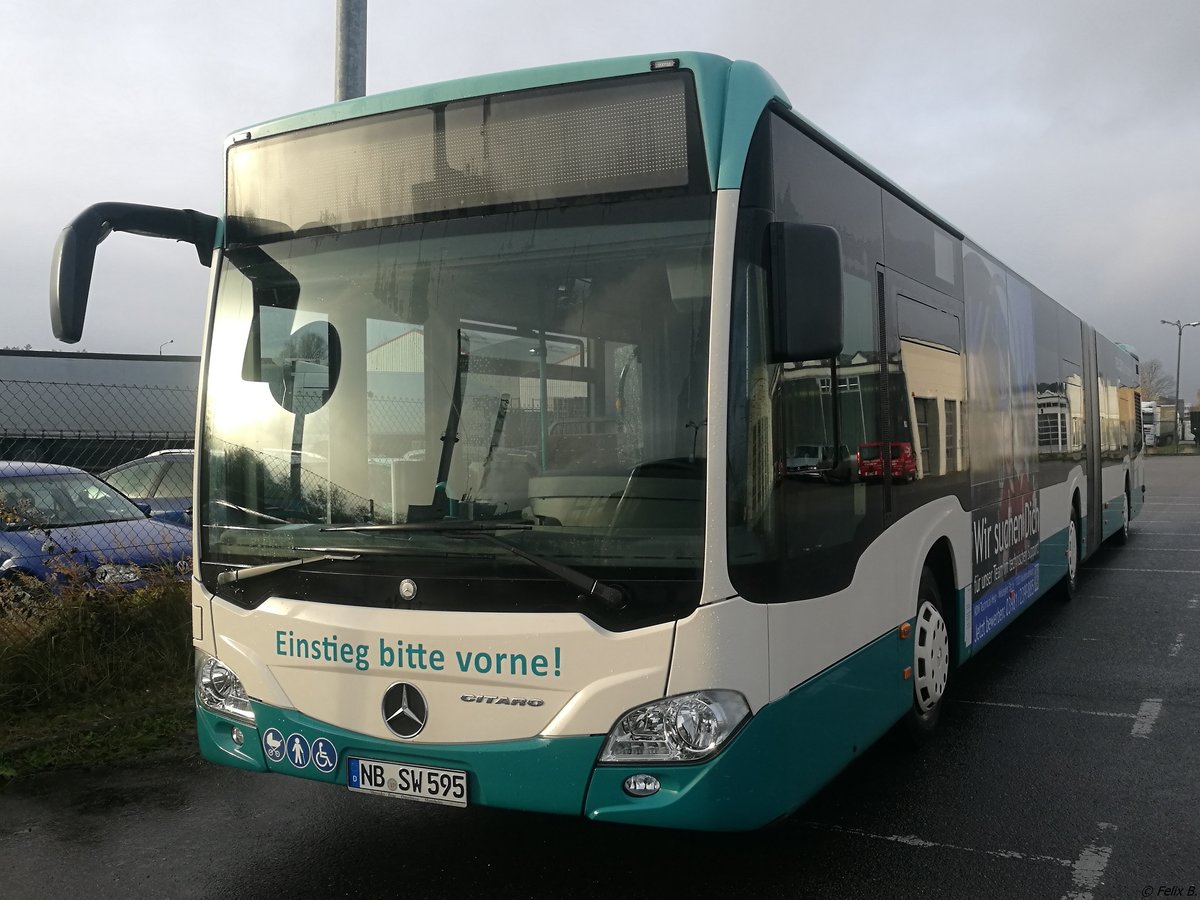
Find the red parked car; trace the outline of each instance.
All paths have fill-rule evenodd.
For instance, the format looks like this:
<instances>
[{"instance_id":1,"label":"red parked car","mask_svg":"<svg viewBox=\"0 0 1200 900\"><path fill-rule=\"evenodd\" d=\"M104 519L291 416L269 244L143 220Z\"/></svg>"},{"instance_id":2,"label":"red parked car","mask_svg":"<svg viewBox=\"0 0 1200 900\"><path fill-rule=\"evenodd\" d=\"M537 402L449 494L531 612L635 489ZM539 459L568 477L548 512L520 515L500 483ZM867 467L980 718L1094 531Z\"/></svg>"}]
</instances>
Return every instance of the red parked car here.
<instances>
[{"instance_id":1,"label":"red parked car","mask_svg":"<svg viewBox=\"0 0 1200 900\"><path fill-rule=\"evenodd\" d=\"M891 472L893 480L905 482L915 480L917 476L917 465L911 442L891 442ZM858 463L859 475L861 479L881 478L883 473L883 463L882 459L884 442L859 444L858 453Z\"/></svg>"}]
</instances>

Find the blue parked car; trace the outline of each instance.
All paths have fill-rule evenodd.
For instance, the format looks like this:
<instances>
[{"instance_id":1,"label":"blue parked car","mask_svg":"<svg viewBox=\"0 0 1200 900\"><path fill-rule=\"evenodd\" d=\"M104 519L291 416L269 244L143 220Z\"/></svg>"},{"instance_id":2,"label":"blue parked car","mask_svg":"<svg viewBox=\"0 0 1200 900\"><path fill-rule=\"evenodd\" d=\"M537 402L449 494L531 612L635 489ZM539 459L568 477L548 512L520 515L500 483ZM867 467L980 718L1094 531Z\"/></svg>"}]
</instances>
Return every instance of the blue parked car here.
<instances>
[{"instance_id":1,"label":"blue parked car","mask_svg":"<svg viewBox=\"0 0 1200 900\"><path fill-rule=\"evenodd\" d=\"M190 527L191 521L194 451L190 449L173 449L154 452L145 457L128 462L101 473L100 477L137 503L149 503L151 517Z\"/></svg>"},{"instance_id":2,"label":"blue parked car","mask_svg":"<svg viewBox=\"0 0 1200 900\"><path fill-rule=\"evenodd\" d=\"M64 568L82 566L88 579L94 583L135 587L143 583L143 572L149 567L171 566L181 577L191 572L191 531L167 522L150 519L146 510L97 477L71 467L38 463L0 461L0 577L27 575L53 581Z\"/></svg>"}]
</instances>

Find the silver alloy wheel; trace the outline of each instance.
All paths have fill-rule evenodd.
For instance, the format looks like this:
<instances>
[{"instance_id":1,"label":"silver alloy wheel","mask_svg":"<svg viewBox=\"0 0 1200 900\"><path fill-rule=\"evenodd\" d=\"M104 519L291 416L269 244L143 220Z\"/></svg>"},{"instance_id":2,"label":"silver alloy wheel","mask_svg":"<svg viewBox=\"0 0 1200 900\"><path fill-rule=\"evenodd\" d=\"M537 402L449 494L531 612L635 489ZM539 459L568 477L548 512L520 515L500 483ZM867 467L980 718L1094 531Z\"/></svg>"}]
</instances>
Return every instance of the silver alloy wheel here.
<instances>
[{"instance_id":1,"label":"silver alloy wheel","mask_svg":"<svg viewBox=\"0 0 1200 900\"><path fill-rule=\"evenodd\" d=\"M1076 579L1078 564L1078 543L1076 521L1073 515L1069 522L1067 533L1067 545L1066 549L1067 565L1067 577L1069 582L1073 585Z\"/></svg>"},{"instance_id":2,"label":"silver alloy wheel","mask_svg":"<svg viewBox=\"0 0 1200 900\"><path fill-rule=\"evenodd\" d=\"M915 701L921 713L927 713L935 707L941 698L947 683L950 665L950 654L948 632L945 621L935 605L925 600L918 609L914 647L914 685Z\"/></svg>"}]
</instances>

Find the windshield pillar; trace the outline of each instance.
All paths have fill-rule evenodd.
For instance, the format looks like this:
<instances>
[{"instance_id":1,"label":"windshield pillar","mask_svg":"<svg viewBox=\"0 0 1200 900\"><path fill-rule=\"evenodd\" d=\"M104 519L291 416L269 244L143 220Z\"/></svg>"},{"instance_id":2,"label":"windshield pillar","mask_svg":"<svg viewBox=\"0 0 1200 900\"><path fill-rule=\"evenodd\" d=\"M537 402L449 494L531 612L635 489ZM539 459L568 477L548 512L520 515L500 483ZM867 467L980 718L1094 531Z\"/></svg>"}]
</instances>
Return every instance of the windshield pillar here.
<instances>
[{"instance_id":1,"label":"windshield pillar","mask_svg":"<svg viewBox=\"0 0 1200 900\"><path fill-rule=\"evenodd\" d=\"M730 578L728 548L728 498L725 486L728 478L729 442L727 426L729 405L729 376L735 246L738 224L740 191L723 189L716 194L711 296L711 318L708 349L707 417L704 432L707 460L706 482L717 488L708 490L706 500L706 529L702 603L718 602L737 595Z\"/></svg>"}]
</instances>

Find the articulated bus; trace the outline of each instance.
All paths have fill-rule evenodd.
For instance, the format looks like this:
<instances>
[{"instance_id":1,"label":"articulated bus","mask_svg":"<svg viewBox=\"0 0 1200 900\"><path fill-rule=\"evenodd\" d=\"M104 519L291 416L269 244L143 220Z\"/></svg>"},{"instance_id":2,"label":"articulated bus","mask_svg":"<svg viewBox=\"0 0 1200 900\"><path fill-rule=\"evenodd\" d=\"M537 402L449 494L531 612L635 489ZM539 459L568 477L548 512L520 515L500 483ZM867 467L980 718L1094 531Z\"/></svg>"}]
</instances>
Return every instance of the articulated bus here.
<instances>
[{"instance_id":1,"label":"articulated bus","mask_svg":"<svg viewBox=\"0 0 1200 900\"><path fill-rule=\"evenodd\" d=\"M1124 540L1143 500L1137 356L1105 338L795 112L781 88L758 66L695 53L572 64L479 77L349 100L236 132L227 141L224 215L111 202L89 207L58 239L50 304L57 336L79 340L96 245L111 229L186 241L212 269L198 413L192 592L198 737L206 759L243 769L303 777L358 792L459 806L487 805L657 826L721 830L755 829L791 813L872 742L896 726L919 738L935 728L952 673L1051 588L1073 593L1080 564L1108 538Z\"/></svg>"}]
</instances>

